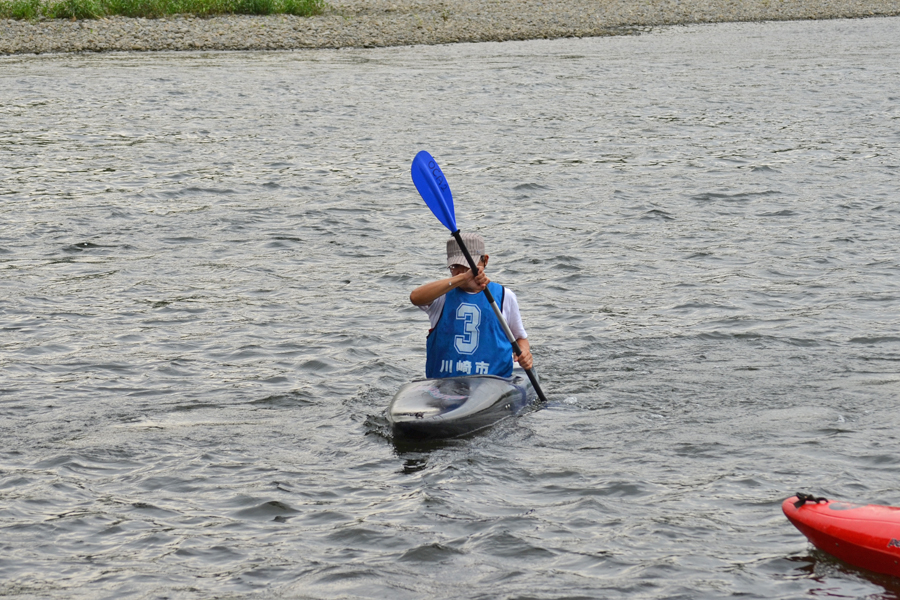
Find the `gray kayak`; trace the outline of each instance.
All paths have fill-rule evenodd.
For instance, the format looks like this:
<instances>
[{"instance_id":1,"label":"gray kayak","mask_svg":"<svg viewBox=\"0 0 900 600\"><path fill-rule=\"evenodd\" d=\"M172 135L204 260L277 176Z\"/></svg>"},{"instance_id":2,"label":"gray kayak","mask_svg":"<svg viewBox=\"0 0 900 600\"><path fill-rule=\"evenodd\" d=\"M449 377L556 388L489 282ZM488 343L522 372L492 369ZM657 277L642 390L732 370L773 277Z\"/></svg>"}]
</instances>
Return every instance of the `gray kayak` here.
<instances>
[{"instance_id":1,"label":"gray kayak","mask_svg":"<svg viewBox=\"0 0 900 600\"><path fill-rule=\"evenodd\" d=\"M511 378L483 375L418 380L403 385L393 398L387 410L387 416L395 436L420 439L439 439L457 437L473 433L519 413L536 399L536 392L523 370L516 368Z\"/></svg>"}]
</instances>

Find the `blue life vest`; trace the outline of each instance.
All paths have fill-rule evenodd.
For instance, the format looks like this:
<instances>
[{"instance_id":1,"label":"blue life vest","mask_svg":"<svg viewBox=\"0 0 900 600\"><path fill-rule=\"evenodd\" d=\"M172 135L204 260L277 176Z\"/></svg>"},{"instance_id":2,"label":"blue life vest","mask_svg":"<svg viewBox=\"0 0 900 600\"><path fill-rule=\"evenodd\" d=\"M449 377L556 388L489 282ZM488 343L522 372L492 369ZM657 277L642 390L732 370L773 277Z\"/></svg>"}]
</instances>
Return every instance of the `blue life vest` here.
<instances>
[{"instance_id":1,"label":"blue life vest","mask_svg":"<svg viewBox=\"0 0 900 600\"><path fill-rule=\"evenodd\" d=\"M457 288L446 294L443 310L437 324L428 335L427 341L426 378L437 378L468 375L494 375L502 377L511 377L513 368L512 347L484 293L470 294ZM505 289L497 283L488 283L492 296L502 305Z\"/></svg>"}]
</instances>

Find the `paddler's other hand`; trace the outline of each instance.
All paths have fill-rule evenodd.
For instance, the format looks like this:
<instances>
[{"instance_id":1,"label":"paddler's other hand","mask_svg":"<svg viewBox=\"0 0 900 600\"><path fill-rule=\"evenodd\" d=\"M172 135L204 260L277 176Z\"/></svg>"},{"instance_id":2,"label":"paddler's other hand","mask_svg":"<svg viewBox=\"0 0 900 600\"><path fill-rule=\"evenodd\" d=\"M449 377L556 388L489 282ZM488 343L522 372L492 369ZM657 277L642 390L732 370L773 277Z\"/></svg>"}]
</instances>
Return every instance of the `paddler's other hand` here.
<instances>
[{"instance_id":1,"label":"paddler's other hand","mask_svg":"<svg viewBox=\"0 0 900 600\"><path fill-rule=\"evenodd\" d=\"M514 352L514 360L524 369L529 371L532 367L532 354L528 348L521 348L521 355L516 356Z\"/></svg>"}]
</instances>

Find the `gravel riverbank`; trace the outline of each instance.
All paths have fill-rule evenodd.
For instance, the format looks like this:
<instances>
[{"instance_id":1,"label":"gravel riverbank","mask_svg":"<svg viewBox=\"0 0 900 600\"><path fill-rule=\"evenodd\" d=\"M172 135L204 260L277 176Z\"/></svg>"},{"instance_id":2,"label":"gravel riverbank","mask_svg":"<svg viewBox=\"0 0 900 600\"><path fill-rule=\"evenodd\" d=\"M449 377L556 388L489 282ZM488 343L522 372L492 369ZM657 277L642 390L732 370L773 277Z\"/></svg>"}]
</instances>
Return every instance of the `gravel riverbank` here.
<instances>
[{"instance_id":1,"label":"gravel riverbank","mask_svg":"<svg viewBox=\"0 0 900 600\"><path fill-rule=\"evenodd\" d=\"M182 16L158 19L113 18L81 21L50 20L40 21L0 20L0 54L64 52L182 50L236 50L367 47L610 35L652 26L716 22L850 18L900 15L900 0L452 0L336 0L324 15L314 17L274 16L224 16L209 18Z\"/></svg>"}]
</instances>

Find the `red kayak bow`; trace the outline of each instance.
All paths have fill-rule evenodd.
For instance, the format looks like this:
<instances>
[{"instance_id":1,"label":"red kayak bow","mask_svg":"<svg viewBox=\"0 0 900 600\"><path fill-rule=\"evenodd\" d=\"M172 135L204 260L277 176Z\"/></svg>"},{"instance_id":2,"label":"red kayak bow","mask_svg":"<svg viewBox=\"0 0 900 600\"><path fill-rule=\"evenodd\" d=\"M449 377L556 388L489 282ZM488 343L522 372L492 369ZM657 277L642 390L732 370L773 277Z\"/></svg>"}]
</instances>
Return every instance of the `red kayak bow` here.
<instances>
[{"instance_id":1,"label":"red kayak bow","mask_svg":"<svg viewBox=\"0 0 900 600\"><path fill-rule=\"evenodd\" d=\"M900 507L855 504L828 500L803 494L799 494L784 501L782 507L785 516L819 549L855 566L881 573L900 577Z\"/></svg>"}]
</instances>

